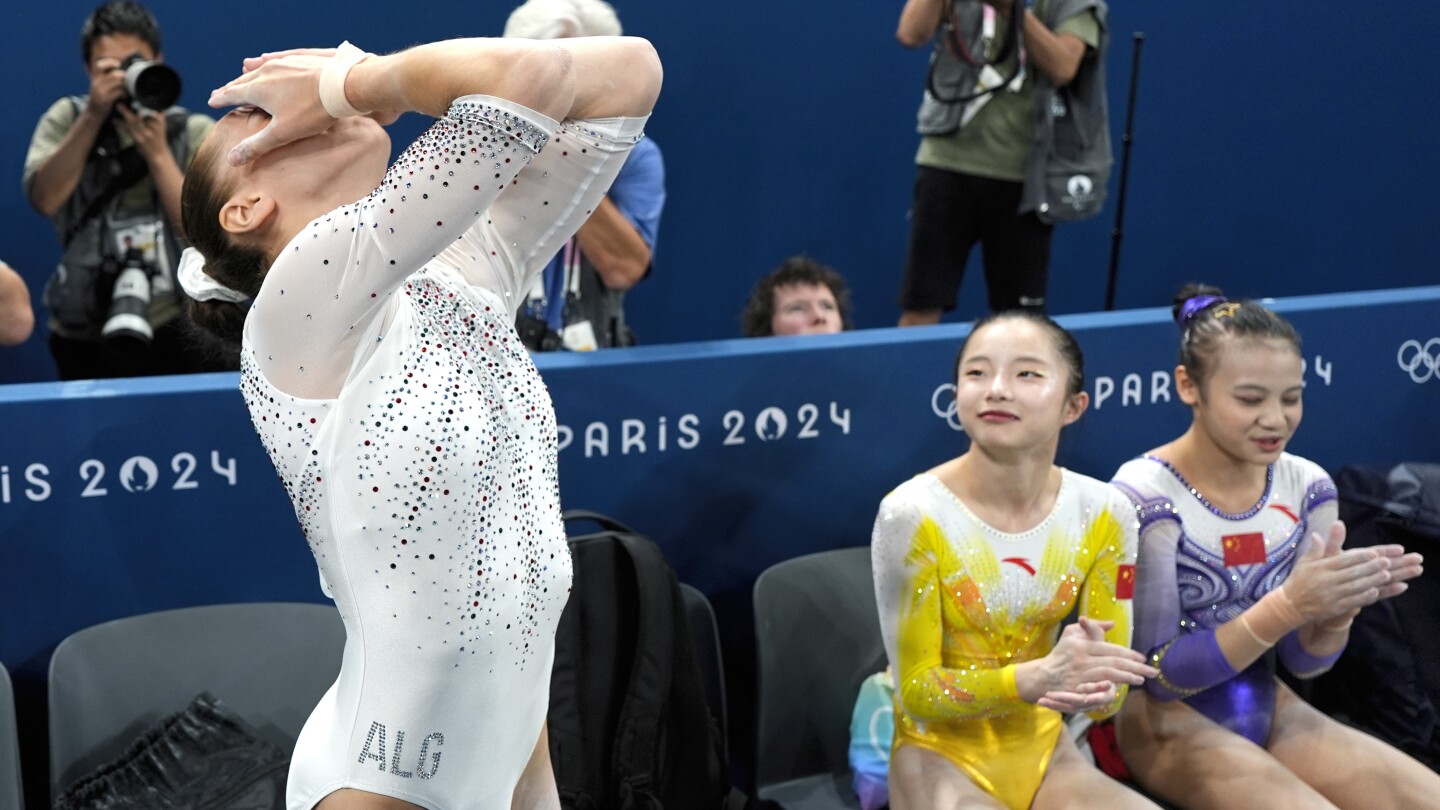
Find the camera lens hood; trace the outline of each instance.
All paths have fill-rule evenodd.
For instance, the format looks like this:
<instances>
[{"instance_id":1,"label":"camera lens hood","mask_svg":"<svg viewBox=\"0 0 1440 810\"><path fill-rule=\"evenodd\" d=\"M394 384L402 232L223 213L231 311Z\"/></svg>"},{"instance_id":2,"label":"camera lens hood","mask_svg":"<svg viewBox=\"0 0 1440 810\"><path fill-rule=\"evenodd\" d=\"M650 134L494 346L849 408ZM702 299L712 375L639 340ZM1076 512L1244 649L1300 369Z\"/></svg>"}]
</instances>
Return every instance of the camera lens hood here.
<instances>
[{"instance_id":1,"label":"camera lens hood","mask_svg":"<svg viewBox=\"0 0 1440 810\"><path fill-rule=\"evenodd\" d=\"M138 104L150 110L161 112L175 105L181 94L181 80L177 71L163 63L143 60L128 60L125 69L124 86L129 97Z\"/></svg>"}]
</instances>

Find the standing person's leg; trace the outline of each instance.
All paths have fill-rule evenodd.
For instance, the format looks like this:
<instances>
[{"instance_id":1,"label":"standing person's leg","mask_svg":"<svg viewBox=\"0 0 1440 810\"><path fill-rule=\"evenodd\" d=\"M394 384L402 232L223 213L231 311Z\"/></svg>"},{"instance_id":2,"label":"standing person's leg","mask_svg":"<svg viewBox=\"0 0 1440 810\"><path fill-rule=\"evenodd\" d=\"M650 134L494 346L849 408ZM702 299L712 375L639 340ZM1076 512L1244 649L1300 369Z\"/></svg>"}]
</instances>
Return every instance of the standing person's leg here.
<instances>
[{"instance_id":1,"label":"standing person's leg","mask_svg":"<svg viewBox=\"0 0 1440 810\"><path fill-rule=\"evenodd\" d=\"M944 312L953 309L971 248L979 238L977 223L979 178L918 165L911 216L911 235L906 269L899 298L902 314L898 325L907 326L937 323Z\"/></svg>"},{"instance_id":2,"label":"standing person's leg","mask_svg":"<svg viewBox=\"0 0 1440 810\"><path fill-rule=\"evenodd\" d=\"M1409 756L1378 739L1346 726L1321 713L1282 684L1277 693L1276 716L1268 747L1269 751L1301 779L1340 807L1349 810L1381 810L1433 806L1440 802L1440 776Z\"/></svg>"},{"instance_id":3,"label":"standing person's leg","mask_svg":"<svg viewBox=\"0 0 1440 810\"><path fill-rule=\"evenodd\" d=\"M986 197L987 205L981 210L982 224L981 239L989 303L992 312L1021 309L1045 312L1053 225L1043 223L1035 213L1017 214L1023 188L1022 183L989 179Z\"/></svg>"}]
</instances>

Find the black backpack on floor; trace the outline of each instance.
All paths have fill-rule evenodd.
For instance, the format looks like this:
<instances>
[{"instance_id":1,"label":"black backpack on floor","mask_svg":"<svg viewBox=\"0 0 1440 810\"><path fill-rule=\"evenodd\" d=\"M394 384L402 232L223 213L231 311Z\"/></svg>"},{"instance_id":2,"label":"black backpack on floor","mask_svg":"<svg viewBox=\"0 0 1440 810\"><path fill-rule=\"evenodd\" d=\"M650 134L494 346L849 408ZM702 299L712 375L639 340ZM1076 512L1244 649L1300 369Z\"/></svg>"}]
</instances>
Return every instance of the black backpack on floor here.
<instances>
[{"instance_id":1,"label":"black backpack on floor","mask_svg":"<svg viewBox=\"0 0 1440 810\"><path fill-rule=\"evenodd\" d=\"M1399 748L1433 769L1440 769L1440 638L1433 630L1435 617L1440 614L1440 576L1428 569L1402 594L1362 610L1354 622L1346 650L1335 666L1310 684L1310 700L1319 709ZM1425 556L1428 563L1440 556L1440 465L1409 463L1392 467L1354 466L1343 468L1335 477L1339 498L1339 513L1347 528L1346 548L1398 543Z\"/></svg>"},{"instance_id":2,"label":"black backpack on floor","mask_svg":"<svg viewBox=\"0 0 1440 810\"><path fill-rule=\"evenodd\" d=\"M719 728L708 707L675 576L653 542L616 521L594 513L569 510L564 519L598 522L606 531L570 538L575 582L558 626L548 721L551 755L562 806L568 810L720 810L730 798Z\"/></svg>"}]
</instances>

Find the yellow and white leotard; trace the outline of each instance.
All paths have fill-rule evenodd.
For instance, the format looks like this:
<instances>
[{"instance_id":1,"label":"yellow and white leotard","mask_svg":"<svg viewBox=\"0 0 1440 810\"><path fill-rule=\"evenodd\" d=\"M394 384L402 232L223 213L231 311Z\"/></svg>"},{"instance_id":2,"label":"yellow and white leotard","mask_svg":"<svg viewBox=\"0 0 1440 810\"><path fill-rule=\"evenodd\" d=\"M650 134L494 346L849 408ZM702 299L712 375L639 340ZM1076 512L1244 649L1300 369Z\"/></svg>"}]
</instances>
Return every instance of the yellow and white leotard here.
<instances>
[{"instance_id":1,"label":"yellow and white leotard","mask_svg":"<svg viewBox=\"0 0 1440 810\"><path fill-rule=\"evenodd\" d=\"M1061 622L1079 599L1082 615L1115 622L1106 639L1121 646L1130 646L1138 520L1128 499L1111 485L1065 470L1053 510L1038 526L1021 534L1002 533L977 518L935 475L922 474L901 485L883 500L874 526L872 549L878 607L888 656L896 676L895 747L915 744L947 758L979 786L1010 808L1028 808L1044 777L1064 721L1059 713L1020 700L1016 687L1014 665L1045 656L1055 644ZM1098 720L1116 712L1125 695L1123 685L1116 702L1093 714Z\"/></svg>"}]
</instances>

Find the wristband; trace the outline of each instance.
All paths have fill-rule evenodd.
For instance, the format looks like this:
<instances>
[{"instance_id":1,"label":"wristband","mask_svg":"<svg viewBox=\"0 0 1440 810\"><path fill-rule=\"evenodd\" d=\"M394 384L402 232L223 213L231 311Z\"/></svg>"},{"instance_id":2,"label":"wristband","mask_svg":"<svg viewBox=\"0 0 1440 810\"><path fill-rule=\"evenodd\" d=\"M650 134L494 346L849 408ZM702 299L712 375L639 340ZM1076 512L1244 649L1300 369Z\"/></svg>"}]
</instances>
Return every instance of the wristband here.
<instances>
[{"instance_id":1,"label":"wristband","mask_svg":"<svg viewBox=\"0 0 1440 810\"><path fill-rule=\"evenodd\" d=\"M319 82L319 94L322 105L328 114L336 119L367 114L368 111L360 111L350 103L345 92L345 83L349 72L356 64L371 56L345 40L337 49L335 53L325 64L321 71Z\"/></svg>"},{"instance_id":2,"label":"wristband","mask_svg":"<svg viewBox=\"0 0 1440 810\"><path fill-rule=\"evenodd\" d=\"M1239 622L1242 626L1257 644L1266 649L1273 647L1276 642L1266 640L1260 637L1254 630L1243 613L1239 616Z\"/></svg>"},{"instance_id":3,"label":"wristband","mask_svg":"<svg viewBox=\"0 0 1440 810\"><path fill-rule=\"evenodd\" d=\"M1287 634L1305 623L1304 618L1285 593L1283 586L1271 591L1241 615L1241 624L1257 641L1267 646L1272 646Z\"/></svg>"}]
</instances>

